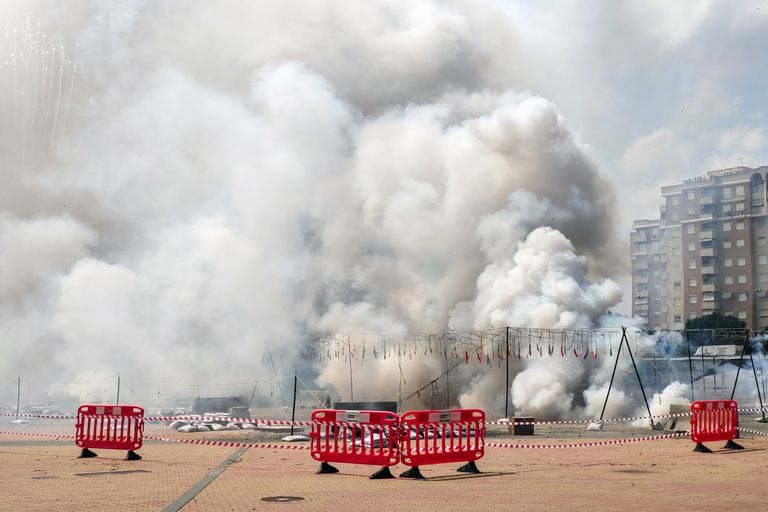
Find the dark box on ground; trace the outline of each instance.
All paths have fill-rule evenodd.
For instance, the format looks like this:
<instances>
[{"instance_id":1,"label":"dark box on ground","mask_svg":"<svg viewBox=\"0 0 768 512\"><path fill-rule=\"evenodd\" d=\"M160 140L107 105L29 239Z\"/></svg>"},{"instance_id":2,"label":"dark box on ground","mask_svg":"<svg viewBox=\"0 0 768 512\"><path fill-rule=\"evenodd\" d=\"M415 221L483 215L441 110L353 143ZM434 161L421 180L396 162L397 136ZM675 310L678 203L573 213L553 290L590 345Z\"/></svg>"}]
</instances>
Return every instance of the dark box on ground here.
<instances>
[{"instance_id":1,"label":"dark box on ground","mask_svg":"<svg viewBox=\"0 0 768 512\"><path fill-rule=\"evenodd\" d=\"M343 410L362 411L366 410L375 411L384 411L397 413L397 401L377 401L375 402L335 402L333 408L336 410Z\"/></svg>"},{"instance_id":2,"label":"dark box on ground","mask_svg":"<svg viewBox=\"0 0 768 512\"><path fill-rule=\"evenodd\" d=\"M534 424L533 426L534 418L532 417L523 416L513 417L514 424L509 427L510 432L509 433L517 436L534 435ZM525 422L530 424L515 424L518 422Z\"/></svg>"}]
</instances>

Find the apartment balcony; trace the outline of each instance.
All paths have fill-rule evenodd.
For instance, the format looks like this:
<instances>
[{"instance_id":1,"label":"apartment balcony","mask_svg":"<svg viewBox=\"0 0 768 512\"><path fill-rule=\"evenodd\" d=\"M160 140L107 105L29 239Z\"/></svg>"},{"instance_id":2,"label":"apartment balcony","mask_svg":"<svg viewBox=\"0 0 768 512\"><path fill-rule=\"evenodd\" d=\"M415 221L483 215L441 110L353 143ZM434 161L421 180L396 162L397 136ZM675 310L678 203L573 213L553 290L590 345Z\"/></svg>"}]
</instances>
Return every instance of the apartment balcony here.
<instances>
[{"instance_id":1,"label":"apartment balcony","mask_svg":"<svg viewBox=\"0 0 768 512\"><path fill-rule=\"evenodd\" d=\"M709 230L705 231L701 231L700 234L699 239L704 240L713 239L713 231Z\"/></svg>"},{"instance_id":2,"label":"apartment balcony","mask_svg":"<svg viewBox=\"0 0 768 512\"><path fill-rule=\"evenodd\" d=\"M701 306L701 310L704 312L710 313L719 310L718 304L716 300L711 300L709 301L702 301Z\"/></svg>"},{"instance_id":3,"label":"apartment balcony","mask_svg":"<svg viewBox=\"0 0 768 512\"><path fill-rule=\"evenodd\" d=\"M714 216L712 212L701 212L698 217L698 219L705 220L711 220L715 217Z\"/></svg>"},{"instance_id":4,"label":"apartment balcony","mask_svg":"<svg viewBox=\"0 0 768 512\"><path fill-rule=\"evenodd\" d=\"M753 198L751 202L751 205L753 208L760 207L764 206L764 202L763 198Z\"/></svg>"},{"instance_id":5,"label":"apartment balcony","mask_svg":"<svg viewBox=\"0 0 768 512\"><path fill-rule=\"evenodd\" d=\"M705 257L716 257L718 256L718 252L716 248L712 247L708 248L701 248L700 252L700 256Z\"/></svg>"},{"instance_id":6,"label":"apartment balcony","mask_svg":"<svg viewBox=\"0 0 768 512\"><path fill-rule=\"evenodd\" d=\"M709 265L711 266L702 266L701 269L701 274L704 275L710 275L717 274L717 267L713 266Z\"/></svg>"},{"instance_id":7,"label":"apartment balcony","mask_svg":"<svg viewBox=\"0 0 768 512\"><path fill-rule=\"evenodd\" d=\"M635 271L647 270L648 268L648 262L644 260L642 261L636 261L632 266L632 270Z\"/></svg>"},{"instance_id":8,"label":"apartment balcony","mask_svg":"<svg viewBox=\"0 0 768 512\"><path fill-rule=\"evenodd\" d=\"M710 196L702 196L700 199L700 204L703 205L712 205L713 203L713 198Z\"/></svg>"},{"instance_id":9,"label":"apartment balcony","mask_svg":"<svg viewBox=\"0 0 768 512\"><path fill-rule=\"evenodd\" d=\"M704 294L705 293L709 292L716 293L720 291L720 287L718 283L703 283L701 286L701 290Z\"/></svg>"}]
</instances>

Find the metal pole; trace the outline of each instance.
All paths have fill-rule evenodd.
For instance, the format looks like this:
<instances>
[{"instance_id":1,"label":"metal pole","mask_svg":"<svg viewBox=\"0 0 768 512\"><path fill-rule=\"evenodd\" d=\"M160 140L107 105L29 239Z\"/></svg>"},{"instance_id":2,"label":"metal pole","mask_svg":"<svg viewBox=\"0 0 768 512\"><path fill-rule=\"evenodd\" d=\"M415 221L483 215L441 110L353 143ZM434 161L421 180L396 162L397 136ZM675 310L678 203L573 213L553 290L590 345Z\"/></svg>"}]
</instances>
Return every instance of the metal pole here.
<instances>
[{"instance_id":1,"label":"metal pole","mask_svg":"<svg viewBox=\"0 0 768 512\"><path fill-rule=\"evenodd\" d=\"M446 379L446 410L450 409L450 392L449 377L450 371L451 370L447 369L445 375ZM445 361L445 367L447 368L448 364L447 358Z\"/></svg>"},{"instance_id":2,"label":"metal pole","mask_svg":"<svg viewBox=\"0 0 768 512\"><path fill-rule=\"evenodd\" d=\"M751 345L749 351L750 361L752 365L752 368L756 386L760 407L763 422L766 422L765 410L764 412L763 407L762 397L760 389L760 385L757 378L756 370L752 354Z\"/></svg>"},{"instance_id":3,"label":"metal pole","mask_svg":"<svg viewBox=\"0 0 768 512\"><path fill-rule=\"evenodd\" d=\"M685 334L686 342L688 357L691 388L691 403L695 402L694 395L694 386L692 374L692 363L690 347L690 341L688 332L686 329Z\"/></svg>"},{"instance_id":4,"label":"metal pole","mask_svg":"<svg viewBox=\"0 0 768 512\"><path fill-rule=\"evenodd\" d=\"M350 397L350 401L354 401L353 388L352 364L352 360L351 345L350 336L349 333L347 337L348 339L348 347L349 363Z\"/></svg>"},{"instance_id":5,"label":"metal pole","mask_svg":"<svg viewBox=\"0 0 768 512\"><path fill-rule=\"evenodd\" d=\"M617 367L620 354L625 339L626 333L626 328L622 327L623 332L619 347L617 351L616 358L612 374L602 410L601 412L600 419L601 421L603 418L609 396Z\"/></svg>"},{"instance_id":6,"label":"metal pole","mask_svg":"<svg viewBox=\"0 0 768 512\"><path fill-rule=\"evenodd\" d=\"M635 370L644 400L646 406L649 414L649 420L651 424L652 430L654 427L654 425L651 411L649 406L640 375L633 356L628 339L627 341L627 350L630 356L633 366Z\"/></svg>"},{"instance_id":7,"label":"metal pole","mask_svg":"<svg viewBox=\"0 0 768 512\"><path fill-rule=\"evenodd\" d=\"M20 395L20 374L17 378L17 399L16 416L16 420L20 419L19 418Z\"/></svg>"},{"instance_id":8,"label":"metal pole","mask_svg":"<svg viewBox=\"0 0 768 512\"><path fill-rule=\"evenodd\" d=\"M746 330L744 346L742 350L742 353L740 357L736 375L732 392L730 400L733 400L740 372L741 365L743 364L744 354L747 349L748 351L749 333L749 329Z\"/></svg>"},{"instance_id":9,"label":"metal pole","mask_svg":"<svg viewBox=\"0 0 768 512\"><path fill-rule=\"evenodd\" d=\"M702 377L701 379L703 387L703 393L706 397L706 389L705 368L704 354L705 352L704 345L702 345L701 350L701 357Z\"/></svg>"},{"instance_id":10,"label":"metal pole","mask_svg":"<svg viewBox=\"0 0 768 512\"><path fill-rule=\"evenodd\" d=\"M509 340L509 333L510 327L506 327L506 350L505 354L506 358L506 376L505 399L505 412L504 417L508 419L509 417L508 411L509 405L509 394L510 390L509 381L509 361L510 357Z\"/></svg>"},{"instance_id":11,"label":"metal pole","mask_svg":"<svg viewBox=\"0 0 768 512\"><path fill-rule=\"evenodd\" d=\"M295 372L294 379L293 405L292 407L291 428L291 436L294 435L295 407L296 409L297 386L297 380L298 382L296 370Z\"/></svg>"},{"instance_id":12,"label":"metal pole","mask_svg":"<svg viewBox=\"0 0 768 512\"><path fill-rule=\"evenodd\" d=\"M120 389L120 376L118 372L117 381L117 386L116 401L116 405L119 405Z\"/></svg>"}]
</instances>

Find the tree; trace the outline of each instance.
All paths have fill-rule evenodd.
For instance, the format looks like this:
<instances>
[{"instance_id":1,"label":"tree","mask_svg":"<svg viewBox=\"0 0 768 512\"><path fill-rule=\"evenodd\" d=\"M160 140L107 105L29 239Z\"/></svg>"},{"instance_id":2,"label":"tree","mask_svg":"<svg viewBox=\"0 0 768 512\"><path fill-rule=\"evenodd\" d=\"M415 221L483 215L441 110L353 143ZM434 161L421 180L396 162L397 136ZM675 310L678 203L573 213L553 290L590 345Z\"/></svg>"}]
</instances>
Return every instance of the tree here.
<instances>
[{"instance_id":1,"label":"tree","mask_svg":"<svg viewBox=\"0 0 768 512\"><path fill-rule=\"evenodd\" d=\"M731 315L722 315L718 312L712 312L714 313L693 319L688 319L685 324L685 329L737 329L746 327L746 323L743 321Z\"/></svg>"}]
</instances>

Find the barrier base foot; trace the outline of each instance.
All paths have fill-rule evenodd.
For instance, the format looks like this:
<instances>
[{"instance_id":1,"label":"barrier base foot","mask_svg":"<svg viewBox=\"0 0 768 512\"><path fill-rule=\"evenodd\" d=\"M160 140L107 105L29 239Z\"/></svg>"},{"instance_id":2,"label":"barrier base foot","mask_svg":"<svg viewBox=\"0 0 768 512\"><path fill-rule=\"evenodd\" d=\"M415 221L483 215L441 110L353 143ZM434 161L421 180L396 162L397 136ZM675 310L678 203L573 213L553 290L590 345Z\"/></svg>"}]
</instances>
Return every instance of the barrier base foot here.
<instances>
[{"instance_id":1,"label":"barrier base foot","mask_svg":"<svg viewBox=\"0 0 768 512\"><path fill-rule=\"evenodd\" d=\"M321 465L320 469L315 473L318 474L328 474L337 473L340 471L339 470L328 463L326 462L322 462Z\"/></svg>"},{"instance_id":2,"label":"barrier base foot","mask_svg":"<svg viewBox=\"0 0 768 512\"><path fill-rule=\"evenodd\" d=\"M729 449L740 450L744 449L744 447L736 443L732 440L728 440L724 448Z\"/></svg>"},{"instance_id":3,"label":"barrier base foot","mask_svg":"<svg viewBox=\"0 0 768 512\"><path fill-rule=\"evenodd\" d=\"M425 478L420 472L418 466L413 466L408 470L399 475L400 478L425 479Z\"/></svg>"},{"instance_id":4,"label":"barrier base foot","mask_svg":"<svg viewBox=\"0 0 768 512\"><path fill-rule=\"evenodd\" d=\"M141 460L143 458L138 454L133 451L134 450L129 450L124 460L129 461L137 460Z\"/></svg>"},{"instance_id":5,"label":"barrier base foot","mask_svg":"<svg viewBox=\"0 0 768 512\"><path fill-rule=\"evenodd\" d=\"M712 450L708 448L701 443L697 443L696 447L694 448L693 452L706 453L712 453Z\"/></svg>"},{"instance_id":6,"label":"barrier base foot","mask_svg":"<svg viewBox=\"0 0 768 512\"><path fill-rule=\"evenodd\" d=\"M97 457L97 454L87 448L83 448L80 455L79 454L78 458L90 458Z\"/></svg>"},{"instance_id":7,"label":"barrier base foot","mask_svg":"<svg viewBox=\"0 0 768 512\"><path fill-rule=\"evenodd\" d=\"M477 467L474 461L471 461L466 464L462 466L457 469L457 472L469 473L473 473L478 474L482 472L477 468Z\"/></svg>"},{"instance_id":8,"label":"barrier base foot","mask_svg":"<svg viewBox=\"0 0 768 512\"><path fill-rule=\"evenodd\" d=\"M391 479L396 478L392 474L389 466L384 466L378 471L369 477L369 479Z\"/></svg>"}]
</instances>

